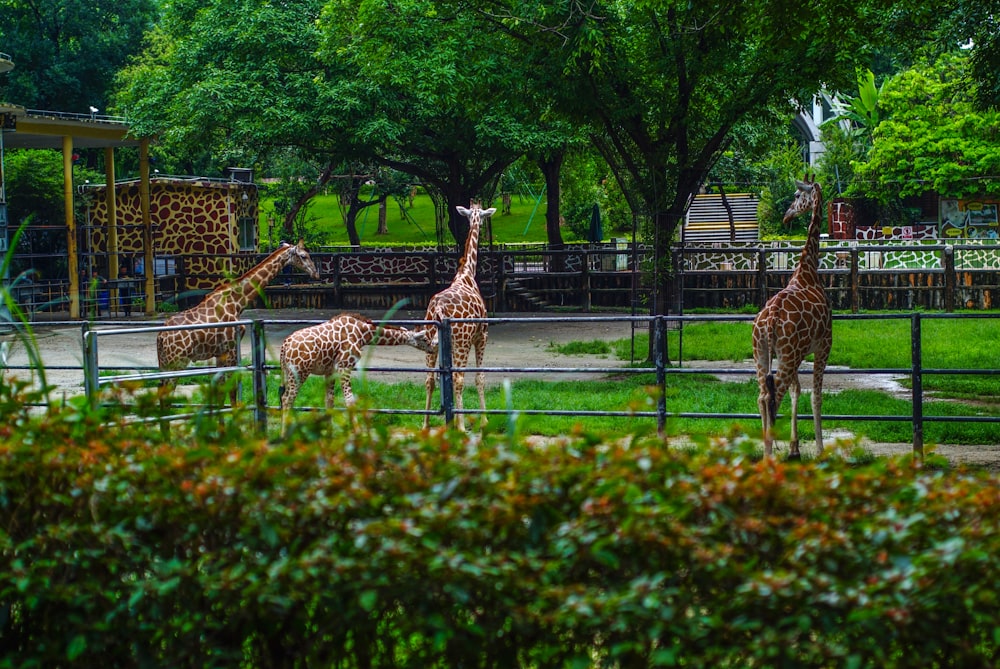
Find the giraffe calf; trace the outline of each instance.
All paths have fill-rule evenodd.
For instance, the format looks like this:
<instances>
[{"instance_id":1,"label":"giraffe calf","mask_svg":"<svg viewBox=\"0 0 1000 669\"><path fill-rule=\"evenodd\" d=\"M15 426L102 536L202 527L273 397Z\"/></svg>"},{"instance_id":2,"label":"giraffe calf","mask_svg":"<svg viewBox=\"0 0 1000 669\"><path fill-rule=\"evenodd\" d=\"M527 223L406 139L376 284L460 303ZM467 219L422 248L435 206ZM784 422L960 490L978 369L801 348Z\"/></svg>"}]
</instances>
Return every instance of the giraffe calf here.
<instances>
[{"instance_id":1,"label":"giraffe calf","mask_svg":"<svg viewBox=\"0 0 1000 669\"><path fill-rule=\"evenodd\" d=\"M323 323L295 331L286 338L280 347L280 364L282 373L281 403L284 427L290 423L292 408L303 383L311 375L327 377L325 404L328 409L334 406L335 385L331 376L339 371L345 404L350 407L355 401L351 386L351 375L366 345L408 345L426 352L435 350L431 341L432 330L411 330L402 327L378 324L358 314L342 313Z\"/></svg>"}]
</instances>

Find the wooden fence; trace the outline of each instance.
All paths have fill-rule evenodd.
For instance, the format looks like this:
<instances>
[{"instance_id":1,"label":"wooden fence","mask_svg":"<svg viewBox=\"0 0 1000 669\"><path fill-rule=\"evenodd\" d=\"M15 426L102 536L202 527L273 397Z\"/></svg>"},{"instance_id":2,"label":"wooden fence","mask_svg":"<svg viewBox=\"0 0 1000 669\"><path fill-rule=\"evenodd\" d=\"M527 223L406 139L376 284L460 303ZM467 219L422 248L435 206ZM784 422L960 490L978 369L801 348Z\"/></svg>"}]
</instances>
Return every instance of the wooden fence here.
<instances>
[{"instance_id":1,"label":"wooden fence","mask_svg":"<svg viewBox=\"0 0 1000 669\"><path fill-rule=\"evenodd\" d=\"M1000 245L993 243L822 243L819 271L835 309L853 312L890 309L925 310L993 309L1000 297ZM477 276L489 309L494 313L571 309L581 311L613 309L647 313L654 289L650 248L621 241L613 244L568 245L558 251L540 245L480 250ZM264 298L271 307L340 310L387 309L404 299L416 309L424 308L432 295L450 285L459 259L455 252L375 250L312 254L322 278L310 282L298 273L283 274L266 289ZM673 294L680 297L672 310L757 308L787 283L798 260L801 242L771 243L718 243L678 246L673 249ZM176 274L157 277L157 302L173 302L182 308L196 303L205 292L185 289L206 277L185 274L185 259L178 258ZM46 286L58 292L59 286Z\"/></svg>"}]
</instances>

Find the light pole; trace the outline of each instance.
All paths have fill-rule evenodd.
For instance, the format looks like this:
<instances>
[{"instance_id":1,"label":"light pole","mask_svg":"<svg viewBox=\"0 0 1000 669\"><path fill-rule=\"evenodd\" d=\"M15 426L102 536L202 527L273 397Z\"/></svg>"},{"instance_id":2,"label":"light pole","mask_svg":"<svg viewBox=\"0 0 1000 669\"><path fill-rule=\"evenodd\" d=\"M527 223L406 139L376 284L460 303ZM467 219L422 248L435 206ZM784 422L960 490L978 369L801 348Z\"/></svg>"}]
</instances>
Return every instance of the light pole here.
<instances>
[{"instance_id":1,"label":"light pole","mask_svg":"<svg viewBox=\"0 0 1000 669\"><path fill-rule=\"evenodd\" d=\"M2 283L4 295L0 295L0 327L6 327L12 320L7 301L9 297L10 275L9 261L12 256L8 252L8 218L5 185L4 144L4 133L13 119L6 114L0 114L0 265L2 265ZM0 73L8 71L13 68L13 62L8 54L0 53Z\"/></svg>"}]
</instances>

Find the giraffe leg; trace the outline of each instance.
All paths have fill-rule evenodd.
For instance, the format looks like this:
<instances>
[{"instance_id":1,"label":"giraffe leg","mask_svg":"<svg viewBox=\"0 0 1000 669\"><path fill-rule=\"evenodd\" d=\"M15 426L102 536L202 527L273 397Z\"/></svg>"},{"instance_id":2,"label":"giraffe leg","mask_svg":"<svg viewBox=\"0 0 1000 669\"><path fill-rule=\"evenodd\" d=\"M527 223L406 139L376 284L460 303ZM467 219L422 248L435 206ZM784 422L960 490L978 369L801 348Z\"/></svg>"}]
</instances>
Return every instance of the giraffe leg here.
<instances>
[{"instance_id":1,"label":"giraffe leg","mask_svg":"<svg viewBox=\"0 0 1000 669\"><path fill-rule=\"evenodd\" d=\"M771 457L773 449L773 417L771 412L773 393L773 378L768 379L768 374L765 370L758 369L758 383L759 387L758 406L762 424L762 432L764 439L764 457Z\"/></svg>"},{"instance_id":2,"label":"giraffe leg","mask_svg":"<svg viewBox=\"0 0 1000 669\"><path fill-rule=\"evenodd\" d=\"M797 371L791 378L789 385L790 409L790 418L791 424L790 443L788 459L792 460L796 460L800 459L799 441L797 426L797 420L798 402L801 390Z\"/></svg>"},{"instance_id":3,"label":"giraffe leg","mask_svg":"<svg viewBox=\"0 0 1000 669\"><path fill-rule=\"evenodd\" d=\"M343 367L340 371L341 386L345 404L345 407L352 407L356 402L356 398L353 393L351 382L352 368L350 367ZM332 401L327 408L332 408L333 406Z\"/></svg>"},{"instance_id":4,"label":"giraffe leg","mask_svg":"<svg viewBox=\"0 0 1000 669\"><path fill-rule=\"evenodd\" d=\"M227 374L223 379L223 385L228 387L228 392L231 408L235 409L238 401L238 377ZM216 366L223 367L235 366L238 362L237 356L233 354L227 353L216 357Z\"/></svg>"},{"instance_id":5,"label":"giraffe leg","mask_svg":"<svg viewBox=\"0 0 1000 669\"><path fill-rule=\"evenodd\" d=\"M294 403L297 397L300 387L298 379L293 374L286 374L284 382L280 392L281 396L282 418L282 433L287 434L291 425Z\"/></svg>"},{"instance_id":6,"label":"giraffe leg","mask_svg":"<svg viewBox=\"0 0 1000 669\"><path fill-rule=\"evenodd\" d=\"M822 426L822 395L823 379L826 363L825 359L821 361L816 359L814 363L813 378L813 388L811 400L813 415L815 436L818 455L822 456L824 447L823 443Z\"/></svg>"},{"instance_id":7,"label":"giraffe leg","mask_svg":"<svg viewBox=\"0 0 1000 669\"><path fill-rule=\"evenodd\" d=\"M480 424L484 428L487 424L485 394L485 372L479 370L476 374L475 382L479 398L481 414ZM483 364L487 337L485 333L474 341L476 366L482 368Z\"/></svg>"},{"instance_id":8,"label":"giraffe leg","mask_svg":"<svg viewBox=\"0 0 1000 669\"><path fill-rule=\"evenodd\" d=\"M765 456L771 456L774 440L774 432L777 420L777 412L785 395L789 390L788 376L779 364L777 371L765 380L767 389L765 402L761 410L768 418L768 427L765 438Z\"/></svg>"},{"instance_id":9,"label":"giraffe leg","mask_svg":"<svg viewBox=\"0 0 1000 669\"><path fill-rule=\"evenodd\" d=\"M423 422L423 429L427 429L429 425L429 421L432 397L435 387L435 373L434 369L438 364L438 357L437 353L428 353L426 357L426 366L433 371L428 371L425 381L426 395L424 421Z\"/></svg>"},{"instance_id":10,"label":"giraffe leg","mask_svg":"<svg viewBox=\"0 0 1000 669\"><path fill-rule=\"evenodd\" d=\"M456 423L459 430L465 432L465 423L463 411L463 400L465 372L455 372L453 375L454 398L456 413ZM466 362L461 362L463 367Z\"/></svg>"}]
</instances>

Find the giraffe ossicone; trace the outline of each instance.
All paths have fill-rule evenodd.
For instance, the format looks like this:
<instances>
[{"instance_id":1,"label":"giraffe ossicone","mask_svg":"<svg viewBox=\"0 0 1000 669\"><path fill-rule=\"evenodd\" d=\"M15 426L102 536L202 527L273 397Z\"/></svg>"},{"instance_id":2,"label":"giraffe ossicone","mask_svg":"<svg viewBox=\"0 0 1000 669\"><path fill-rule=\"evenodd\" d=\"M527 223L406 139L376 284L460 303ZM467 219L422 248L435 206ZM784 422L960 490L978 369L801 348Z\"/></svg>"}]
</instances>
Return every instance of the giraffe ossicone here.
<instances>
[{"instance_id":1,"label":"giraffe ossicone","mask_svg":"<svg viewBox=\"0 0 1000 669\"><path fill-rule=\"evenodd\" d=\"M173 315L164 322L165 327L201 324L231 323L239 320L244 310L286 266L291 265L303 271L316 280L320 276L302 241L297 244L284 243L261 262L236 280L225 284L210 292L198 305ZM157 356L159 369L165 371L182 369L190 363L214 358L219 367L233 366L238 363L239 353L236 349L237 327L230 327L163 330L157 334ZM231 392L231 400L235 404L235 388Z\"/></svg>"},{"instance_id":2,"label":"giraffe ossicone","mask_svg":"<svg viewBox=\"0 0 1000 669\"><path fill-rule=\"evenodd\" d=\"M407 345L429 353L435 351L427 330L414 330L392 325L378 324L359 314L341 313L323 323L297 330L286 337L280 348L279 357L282 374L281 403L283 428L287 431L295 401L305 380L311 375L326 377L325 407L330 410L334 406L335 386L332 376L339 373L345 405L350 406L355 403L351 382L351 375L361 357L363 347L370 345L384 345L388 346Z\"/></svg>"},{"instance_id":3,"label":"giraffe ossicone","mask_svg":"<svg viewBox=\"0 0 1000 669\"><path fill-rule=\"evenodd\" d=\"M424 320L439 322L448 319L485 319L488 313L476 280L479 236L483 220L495 214L496 208L482 209L480 203L472 202L469 209L458 205L455 210L469 219L469 230L463 254L459 262L455 277L449 287L434 295L429 302ZM476 366L482 368L488 333L488 324L484 322L451 322L452 368L464 368L471 350L475 352ZM427 355L428 372L425 383L426 393L424 428L428 427L432 396L435 386L435 374L433 370L437 365L438 352L435 344L435 350ZM452 374L457 427L464 431L465 427L463 409L464 372L457 371ZM475 381L484 423L485 419L485 372L477 371ZM435 330L429 339L436 344L438 340L434 324L427 328Z\"/></svg>"},{"instance_id":4,"label":"giraffe ossicone","mask_svg":"<svg viewBox=\"0 0 1000 669\"><path fill-rule=\"evenodd\" d=\"M804 180L796 182L796 196L783 217L784 224L807 211L811 214L806 241L798 263L787 285L768 300L753 322L752 335L754 357L759 389L758 404L763 430L765 458L772 456L776 415L786 391L790 396L790 414L791 426L789 458L800 458L797 419L797 408L800 391L799 366L810 353L814 356L811 401L817 449L822 455L823 445L821 417L823 377L832 345L832 310L818 271L819 240L823 219L821 212L822 192L818 183L807 175ZM777 369L771 370L776 359Z\"/></svg>"}]
</instances>

